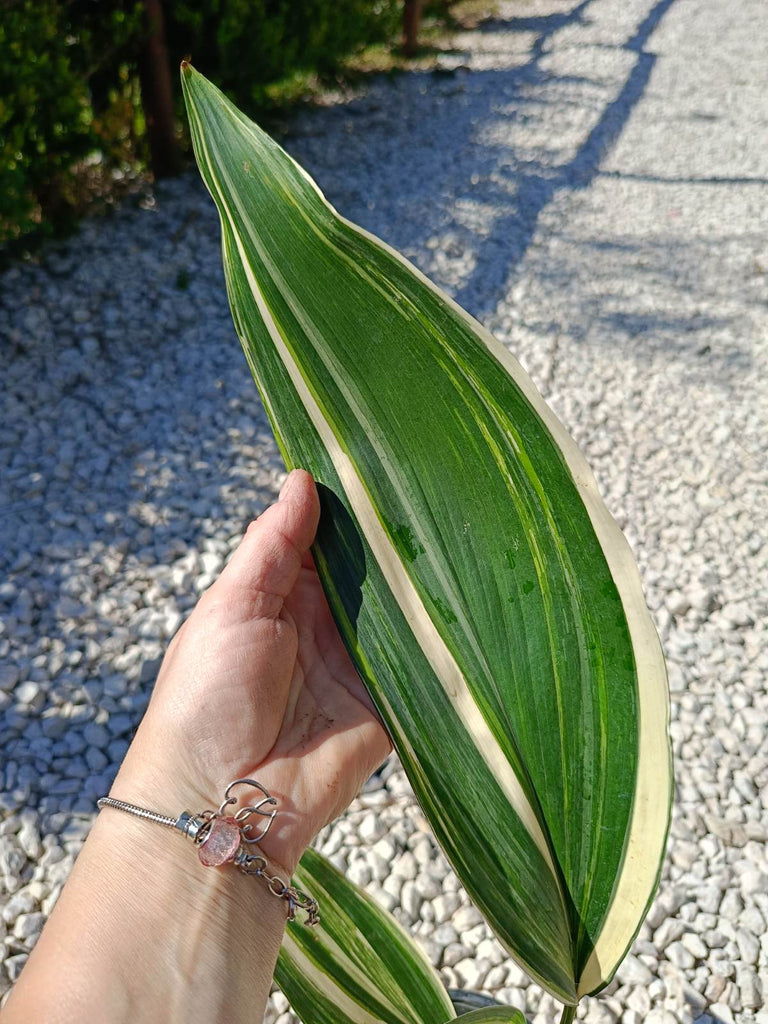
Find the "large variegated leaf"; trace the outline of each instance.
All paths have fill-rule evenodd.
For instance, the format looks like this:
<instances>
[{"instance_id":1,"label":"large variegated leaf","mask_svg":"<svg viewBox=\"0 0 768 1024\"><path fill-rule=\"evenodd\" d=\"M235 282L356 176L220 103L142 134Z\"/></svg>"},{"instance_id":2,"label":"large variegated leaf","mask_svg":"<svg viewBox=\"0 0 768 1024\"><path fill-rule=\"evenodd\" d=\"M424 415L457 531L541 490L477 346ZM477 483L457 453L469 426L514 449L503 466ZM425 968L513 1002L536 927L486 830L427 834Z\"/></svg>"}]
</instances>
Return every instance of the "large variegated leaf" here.
<instances>
[{"instance_id":1,"label":"large variegated leaf","mask_svg":"<svg viewBox=\"0 0 768 1024\"><path fill-rule=\"evenodd\" d=\"M305 851L295 876L300 886L321 901L321 924L313 929L297 924L288 926L276 968L276 979L303 1024L444 1024L455 1016L450 997L424 954L393 917L333 867L326 859L312 849Z\"/></svg>"},{"instance_id":2,"label":"large variegated leaf","mask_svg":"<svg viewBox=\"0 0 768 1024\"><path fill-rule=\"evenodd\" d=\"M473 320L395 252L336 214L304 171L188 64L182 74L198 166L221 214L225 273L235 324L287 465L306 467L320 483L323 512L314 554L336 621L393 739L420 802L446 855L502 942L543 986L568 1004L605 986L639 927L657 882L668 823L671 784L667 688L663 659L628 545L601 501L593 477L573 442L517 362Z\"/></svg>"}]
</instances>

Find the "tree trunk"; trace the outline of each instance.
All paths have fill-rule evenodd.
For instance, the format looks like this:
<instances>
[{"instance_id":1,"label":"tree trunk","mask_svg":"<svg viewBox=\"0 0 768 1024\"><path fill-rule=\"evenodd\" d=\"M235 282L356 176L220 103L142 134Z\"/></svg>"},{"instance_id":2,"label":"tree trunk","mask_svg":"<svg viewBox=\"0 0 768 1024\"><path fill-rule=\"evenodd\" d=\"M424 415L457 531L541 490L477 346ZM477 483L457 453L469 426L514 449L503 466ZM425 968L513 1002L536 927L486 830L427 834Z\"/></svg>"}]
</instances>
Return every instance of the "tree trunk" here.
<instances>
[{"instance_id":1,"label":"tree trunk","mask_svg":"<svg viewBox=\"0 0 768 1024\"><path fill-rule=\"evenodd\" d=\"M138 62L140 85L150 151L151 167L156 178L172 176L180 171L180 159L175 130L173 91L165 36L164 19L161 0L144 0L146 32Z\"/></svg>"},{"instance_id":2,"label":"tree trunk","mask_svg":"<svg viewBox=\"0 0 768 1024\"><path fill-rule=\"evenodd\" d=\"M403 23L403 39L402 43L404 52L407 56L414 56L418 45L418 38L421 10L421 0L405 0L404 4Z\"/></svg>"}]
</instances>

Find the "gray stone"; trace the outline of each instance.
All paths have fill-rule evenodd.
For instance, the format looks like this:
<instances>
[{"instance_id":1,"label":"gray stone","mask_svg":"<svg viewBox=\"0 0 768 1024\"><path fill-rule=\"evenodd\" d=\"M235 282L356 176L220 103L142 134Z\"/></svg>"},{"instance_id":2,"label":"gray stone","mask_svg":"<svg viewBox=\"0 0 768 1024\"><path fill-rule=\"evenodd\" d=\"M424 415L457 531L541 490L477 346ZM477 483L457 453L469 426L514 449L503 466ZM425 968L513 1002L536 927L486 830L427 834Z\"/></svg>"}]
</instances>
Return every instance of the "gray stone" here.
<instances>
[{"instance_id":1,"label":"gray stone","mask_svg":"<svg viewBox=\"0 0 768 1024\"><path fill-rule=\"evenodd\" d=\"M104 752L96 747L90 747L85 754L85 759L89 769L94 772L99 772L107 766L109 762L107 757Z\"/></svg>"},{"instance_id":2,"label":"gray stone","mask_svg":"<svg viewBox=\"0 0 768 1024\"><path fill-rule=\"evenodd\" d=\"M403 882L400 894L400 905L411 921L418 921L422 901L422 897L415 885L414 881L407 879Z\"/></svg>"},{"instance_id":3,"label":"gray stone","mask_svg":"<svg viewBox=\"0 0 768 1024\"><path fill-rule=\"evenodd\" d=\"M7 879L18 877L25 864L27 859L15 836L7 835L2 835L0 838L0 870Z\"/></svg>"},{"instance_id":4,"label":"gray stone","mask_svg":"<svg viewBox=\"0 0 768 1024\"><path fill-rule=\"evenodd\" d=\"M661 1008L651 1009L646 1018L646 1024L679 1024L678 1019L672 1011Z\"/></svg>"},{"instance_id":5,"label":"gray stone","mask_svg":"<svg viewBox=\"0 0 768 1024\"><path fill-rule=\"evenodd\" d=\"M37 909L38 901L26 888L14 894L7 900L2 908L2 918L5 923L10 924L14 922L18 916L31 913Z\"/></svg>"},{"instance_id":6,"label":"gray stone","mask_svg":"<svg viewBox=\"0 0 768 1024\"><path fill-rule=\"evenodd\" d=\"M756 936L761 936L768 931L768 926L766 926L766 919L762 913L753 905L746 906L741 918L741 924L746 930Z\"/></svg>"},{"instance_id":7,"label":"gray stone","mask_svg":"<svg viewBox=\"0 0 768 1024\"><path fill-rule=\"evenodd\" d=\"M14 924L13 934L18 939L26 943L32 940L36 941L42 929L46 917L40 912L35 913L23 914L18 917Z\"/></svg>"},{"instance_id":8,"label":"gray stone","mask_svg":"<svg viewBox=\"0 0 768 1024\"><path fill-rule=\"evenodd\" d=\"M760 950L760 945L759 941L753 934L742 928L736 930L736 941L739 949L740 957L745 964L750 965L757 965Z\"/></svg>"},{"instance_id":9,"label":"gray stone","mask_svg":"<svg viewBox=\"0 0 768 1024\"><path fill-rule=\"evenodd\" d=\"M199 561L202 573L208 576L213 577L217 576L220 572L223 566L223 561L220 555L212 551L204 551L199 554Z\"/></svg>"},{"instance_id":10,"label":"gray stone","mask_svg":"<svg viewBox=\"0 0 768 1024\"><path fill-rule=\"evenodd\" d=\"M715 593L712 589L707 587L697 586L689 590L686 595L691 607L694 609L704 613L708 613L714 608L717 598Z\"/></svg>"},{"instance_id":11,"label":"gray stone","mask_svg":"<svg viewBox=\"0 0 768 1024\"><path fill-rule=\"evenodd\" d=\"M451 943L458 942L458 933L452 924L446 923L436 928L433 934L434 941L444 947Z\"/></svg>"},{"instance_id":12,"label":"gray stone","mask_svg":"<svg viewBox=\"0 0 768 1024\"><path fill-rule=\"evenodd\" d=\"M661 951L665 950L669 944L679 939L685 933L686 929L684 923L673 917L667 917L656 929L653 934L653 941L655 946Z\"/></svg>"},{"instance_id":13,"label":"gray stone","mask_svg":"<svg viewBox=\"0 0 768 1024\"><path fill-rule=\"evenodd\" d=\"M42 846L40 836L37 828L30 822L25 822L20 829L18 833L18 841L19 845L23 851L30 860L38 860L42 851Z\"/></svg>"},{"instance_id":14,"label":"gray stone","mask_svg":"<svg viewBox=\"0 0 768 1024\"><path fill-rule=\"evenodd\" d=\"M763 999L762 984L756 971L745 968L741 968L737 973L737 984L739 991L742 1007L746 1010L757 1010L762 1008L763 1004Z\"/></svg>"},{"instance_id":15,"label":"gray stone","mask_svg":"<svg viewBox=\"0 0 768 1024\"><path fill-rule=\"evenodd\" d=\"M482 986L485 976L490 968L486 961L469 957L466 957L453 965L461 987L471 991L476 991Z\"/></svg>"},{"instance_id":16,"label":"gray stone","mask_svg":"<svg viewBox=\"0 0 768 1024\"><path fill-rule=\"evenodd\" d=\"M442 892L442 888L439 881L431 875L422 871L417 876L415 880L416 887L422 897L431 901L438 897Z\"/></svg>"},{"instance_id":17,"label":"gray stone","mask_svg":"<svg viewBox=\"0 0 768 1024\"><path fill-rule=\"evenodd\" d=\"M57 713L56 714L41 718L41 726L44 736L50 739L56 740L61 738L67 730L68 726L68 720Z\"/></svg>"},{"instance_id":18,"label":"gray stone","mask_svg":"<svg viewBox=\"0 0 768 1024\"><path fill-rule=\"evenodd\" d=\"M377 814L372 812L365 815L358 828L358 832L362 840L367 843L373 843L380 839L387 831L386 827Z\"/></svg>"},{"instance_id":19,"label":"gray stone","mask_svg":"<svg viewBox=\"0 0 768 1024\"><path fill-rule=\"evenodd\" d=\"M757 893L768 894L768 873L756 868L752 868L742 873L740 879L741 893L746 896L753 895Z\"/></svg>"},{"instance_id":20,"label":"gray stone","mask_svg":"<svg viewBox=\"0 0 768 1024\"><path fill-rule=\"evenodd\" d=\"M697 959L705 959L708 954L707 947L699 936L692 932L686 932L681 937L680 942L689 953Z\"/></svg>"},{"instance_id":21,"label":"gray stone","mask_svg":"<svg viewBox=\"0 0 768 1024\"><path fill-rule=\"evenodd\" d=\"M694 956L685 948L681 941L677 941L670 944L665 950L665 955L668 960L677 967L685 969L693 968L695 964Z\"/></svg>"},{"instance_id":22,"label":"gray stone","mask_svg":"<svg viewBox=\"0 0 768 1024\"><path fill-rule=\"evenodd\" d=\"M653 976L648 966L636 957L632 955L628 955L620 966L617 976L622 984L627 984L635 986L644 986L649 984L652 980Z\"/></svg>"},{"instance_id":23,"label":"gray stone","mask_svg":"<svg viewBox=\"0 0 768 1024\"><path fill-rule=\"evenodd\" d=\"M668 594L666 600L666 605L668 609L673 615L679 616L683 616L691 609L691 603L689 597L677 589Z\"/></svg>"},{"instance_id":24,"label":"gray stone","mask_svg":"<svg viewBox=\"0 0 768 1024\"><path fill-rule=\"evenodd\" d=\"M83 736L88 745L97 748L106 748L111 739L109 731L105 726L90 722L84 727Z\"/></svg>"},{"instance_id":25,"label":"gray stone","mask_svg":"<svg viewBox=\"0 0 768 1024\"><path fill-rule=\"evenodd\" d=\"M432 903L435 914L435 918L438 923L442 923L450 919L460 906L461 902L460 896L455 893L442 893L435 898Z\"/></svg>"},{"instance_id":26,"label":"gray stone","mask_svg":"<svg viewBox=\"0 0 768 1024\"><path fill-rule=\"evenodd\" d=\"M605 1003L595 999L589 999L586 1013L583 1019L588 1024L615 1024L617 1019L616 1015Z\"/></svg>"},{"instance_id":27,"label":"gray stone","mask_svg":"<svg viewBox=\"0 0 768 1024\"><path fill-rule=\"evenodd\" d=\"M139 681L140 685L146 685L154 682L160 669L163 660L161 657L145 659L142 664L139 677Z\"/></svg>"},{"instance_id":28,"label":"gray stone","mask_svg":"<svg viewBox=\"0 0 768 1024\"><path fill-rule=\"evenodd\" d=\"M10 955L5 959L4 964L10 980L13 984L17 981L26 962L29 954L25 953Z\"/></svg>"},{"instance_id":29,"label":"gray stone","mask_svg":"<svg viewBox=\"0 0 768 1024\"><path fill-rule=\"evenodd\" d=\"M496 996L499 1002L525 1013L527 1009L524 989L516 988L508 985L496 992Z\"/></svg>"},{"instance_id":30,"label":"gray stone","mask_svg":"<svg viewBox=\"0 0 768 1024\"><path fill-rule=\"evenodd\" d=\"M639 1014L644 1019L647 1015L650 1009L650 998L646 987L641 986L632 989L627 998L627 1006Z\"/></svg>"},{"instance_id":31,"label":"gray stone","mask_svg":"<svg viewBox=\"0 0 768 1024\"><path fill-rule=\"evenodd\" d=\"M372 878L371 866L361 859L350 863L347 873L347 876L351 882L364 888L368 885Z\"/></svg>"},{"instance_id":32,"label":"gray stone","mask_svg":"<svg viewBox=\"0 0 768 1024\"><path fill-rule=\"evenodd\" d=\"M696 891L696 901L700 909L706 913L717 914L722 896L721 890L714 886L704 886Z\"/></svg>"},{"instance_id":33,"label":"gray stone","mask_svg":"<svg viewBox=\"0 0 768 1024\"><path fill-rule=\"evenodd\" d=\"M737 924L744 909L744 903L738 891L734 888L726 891L720 906L720 915L727 920Z\"/></svg>"},{"instance_id":34,"label":"gray stone","mask_svg":"<svg viewBox=\"0 0 768 1024\"><path fill-rule=\"evenodd\" d=\"M397 849L391 838L385 837L376 842L371 851L373 854L380 858L388 864L392 863L397 854Z\"/></svg>"},{"instance_id":35,"label":"gray stone","mask_svg":"<svg viewBox=\"0 0 768 1024\"><path fill-rule=\"evenodd\" d=\"M30 680L20 683L15 687L14 696L18 703L27 707L31 710L36 711L40 710L45 703L45 694L39 683Z\"/></svg>"},{"instance_id":36,"label":"gray stone","mask_svg":"<svg viewBox=\"0 0 768 1024\"><path fill-rule=\"evenodd\" d=\"M17 685L19 678L19 672L17 666L10 664L0 665L0 691L11 691Z\"/></svg>"},{"instance_id":37,"label":"gray stone","mask_svg":"<svg viewBox=\"0 0 768 1024\"><path fill-rule=\"evenodd\" d=\"M484 919L478 910L472 905L468 903L458 909L453 916L452 922L460 935L477 925L483 923Z\"/></svg>"},{"instance_id":38,"label":"gray stone","mask_svg":"<svg viewBox=\"0 0 768 1024\"><path fill-rule=\"evenodd\" d=\"M735 1024L733 1013L730 1007L721 1002L710 1004L708 1008L710 1014L718 1024Z\"/></svg>"},{"instance_id":39,"label":"gray stone","mask_svg":"<svg viewBox=\"0 0 768 1024\"><path fill-rule=\"evenodd\" d=\"M391 869L401 878L405 880L414 880L418 873L418 865L411 851L405 850L394 862Z\"/></svg>"}]
</instances>

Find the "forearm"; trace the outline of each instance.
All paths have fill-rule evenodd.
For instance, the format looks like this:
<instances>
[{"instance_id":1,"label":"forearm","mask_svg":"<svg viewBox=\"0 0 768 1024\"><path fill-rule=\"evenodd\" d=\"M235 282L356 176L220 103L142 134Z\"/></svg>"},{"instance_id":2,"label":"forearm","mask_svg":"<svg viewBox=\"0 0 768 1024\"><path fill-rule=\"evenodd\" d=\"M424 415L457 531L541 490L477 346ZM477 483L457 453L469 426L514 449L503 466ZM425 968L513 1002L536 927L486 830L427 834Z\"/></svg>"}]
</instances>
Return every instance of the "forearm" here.
<instances>
[{"instance_id":1,"label":"forearm","mask_svg":"<svg viewBox=\"0 0 768 1024\"><path fill-rule=\"evenodd\" d=\"M286 903L270 894L263 880L245 876L230 864L217 869L203 867L191 842L159 825L106 809L100 814L57 905L4 1011L3 1024L19 1024L32 1020L63 1024L94 1020L110 1024L121 1022L217 1022L261 1021L286 920Z\"/></svg>"}]
</instances>

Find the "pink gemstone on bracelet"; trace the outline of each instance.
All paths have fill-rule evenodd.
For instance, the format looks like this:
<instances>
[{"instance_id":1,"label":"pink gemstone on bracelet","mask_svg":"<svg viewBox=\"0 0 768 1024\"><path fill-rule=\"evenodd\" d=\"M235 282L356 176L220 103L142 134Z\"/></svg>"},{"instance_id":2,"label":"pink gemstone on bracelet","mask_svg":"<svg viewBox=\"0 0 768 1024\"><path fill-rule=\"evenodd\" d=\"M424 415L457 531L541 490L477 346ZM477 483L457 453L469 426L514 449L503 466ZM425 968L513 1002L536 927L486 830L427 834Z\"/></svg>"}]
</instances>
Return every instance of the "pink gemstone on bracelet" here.
<instances>
[{"instance_id":1,"label":"pink gemstone on bracelet","mask_svg":"<svg viewBox=\"0 0 768 1024\"><path fill-rule=\"evenodd\" d=\"M206 837L198 848L199 859L204 866L219 866L233 860L239 847L241 836L239 825L233 817L214 818Z\"/></svg>"}]
</instances>

